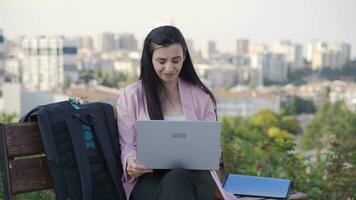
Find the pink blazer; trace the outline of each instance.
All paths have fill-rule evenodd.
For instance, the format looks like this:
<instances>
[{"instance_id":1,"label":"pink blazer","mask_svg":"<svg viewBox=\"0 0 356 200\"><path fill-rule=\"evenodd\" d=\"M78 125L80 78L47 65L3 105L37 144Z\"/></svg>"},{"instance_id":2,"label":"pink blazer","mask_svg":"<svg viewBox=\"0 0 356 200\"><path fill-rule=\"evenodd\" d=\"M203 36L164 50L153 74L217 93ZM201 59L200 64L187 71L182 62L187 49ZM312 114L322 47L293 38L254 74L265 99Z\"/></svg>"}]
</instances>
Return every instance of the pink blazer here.
<instances>
[{"instance_id":1,"label":"pink blazer","mask_svg":"<svg viewBox=\"0 0 356 200\"><path fill-rule=\"evenodd\" d=\"M126 173L125 169L127 158L131 155L136 156L136 131L135 124L136 120L150 119L149 118L146 105L143 102L144 93L143 93L141 81L137 81L123 89L123 90L117 102L117 106L119 134L121 149L121 162L122 160L124 174L122 180L127 198L129 199L132 190L136 182L136 179L130 178ZM187 120L196 120L215 121L215 115L212 101L209 95L204 92L203 90L180 79L178 82L181 101L186 121ZM224 191L217 175L215 171L211 171L211 174L223 197L227 200L238 199L231 194Z\"/></svg>"}]
</instances>

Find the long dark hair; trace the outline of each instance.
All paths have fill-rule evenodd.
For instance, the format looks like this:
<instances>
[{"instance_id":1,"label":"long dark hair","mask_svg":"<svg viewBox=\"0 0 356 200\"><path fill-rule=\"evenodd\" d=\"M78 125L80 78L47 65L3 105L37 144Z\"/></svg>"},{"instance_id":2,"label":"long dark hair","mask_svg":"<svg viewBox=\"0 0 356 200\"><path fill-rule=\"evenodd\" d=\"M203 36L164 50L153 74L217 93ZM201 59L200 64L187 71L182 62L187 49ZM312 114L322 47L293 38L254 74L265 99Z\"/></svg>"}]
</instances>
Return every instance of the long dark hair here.
<instances>
[{"instance_id":1,"label":"long dark hair","mask_svg":"<svg viewBox=\"0 0 356 200\"><path fill-rule=\"evenodd\" d=\"M148 114L149 114L151 120L163 120L163 112L160 98L159 93L163 88L163 84L161 80L155 71L153 65L152 60L152 56L155 49L155 46L159 45L160 46L166 47L173 44L180 44L183 50L183 54L185 58L182 68L178 77L185 81L198 86L205 92L210 95L214 104L214 108L216 108L216 102L215 98L213 94L202 82L199 78L195 70L184 38L182 34L179 29L173 26L161 26L154 29L149 33L145 39L142 54L140 65L141 65L141 71L139 79L142 81L142 84L147 103Z\"/></svg>"}]
</instances>

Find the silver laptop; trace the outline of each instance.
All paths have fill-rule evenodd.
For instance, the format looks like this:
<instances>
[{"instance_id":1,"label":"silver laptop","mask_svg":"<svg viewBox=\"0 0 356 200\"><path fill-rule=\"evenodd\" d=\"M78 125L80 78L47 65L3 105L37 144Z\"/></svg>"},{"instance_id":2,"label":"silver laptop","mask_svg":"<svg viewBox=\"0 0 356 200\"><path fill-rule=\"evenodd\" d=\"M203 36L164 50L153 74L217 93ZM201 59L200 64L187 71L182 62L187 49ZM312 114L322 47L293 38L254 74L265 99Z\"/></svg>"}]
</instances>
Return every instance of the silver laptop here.
<instances>
[{"instance_id":1,"label":"silver laptop","mask_svg":"<svg viewBox=\"0 0 356 200\"><path fill-rule=\"evenodd\" d=\"M220 144L220 122L212 121L176 121L154 120L136 121L137 133L137 162L147 167L153 169L170 169L181 168L195 170L219 170Z\"/></svg>"}]
</instances>

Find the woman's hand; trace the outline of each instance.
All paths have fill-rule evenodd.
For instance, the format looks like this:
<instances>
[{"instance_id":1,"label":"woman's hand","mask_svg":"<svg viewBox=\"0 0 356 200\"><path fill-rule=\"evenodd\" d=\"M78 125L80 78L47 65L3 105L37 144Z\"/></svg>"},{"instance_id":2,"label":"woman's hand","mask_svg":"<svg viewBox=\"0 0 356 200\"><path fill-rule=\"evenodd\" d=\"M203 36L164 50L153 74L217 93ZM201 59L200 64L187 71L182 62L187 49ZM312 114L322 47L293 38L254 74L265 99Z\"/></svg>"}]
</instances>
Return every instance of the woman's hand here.
<instances>
[{"instance_id":1,"label":"woman's hand","mask_svg":"<svg viewBox=\"0 0 356 200\"><path fill-rule=\"evenodd\" d=\"M152 169L148 169L148 168L142 165L138 164L134 156L129 156L127 160L127 164L126 169L128 175L133 178L136 178L146 173L152 173L153 171Z\"/></svg>"}]
</instances>

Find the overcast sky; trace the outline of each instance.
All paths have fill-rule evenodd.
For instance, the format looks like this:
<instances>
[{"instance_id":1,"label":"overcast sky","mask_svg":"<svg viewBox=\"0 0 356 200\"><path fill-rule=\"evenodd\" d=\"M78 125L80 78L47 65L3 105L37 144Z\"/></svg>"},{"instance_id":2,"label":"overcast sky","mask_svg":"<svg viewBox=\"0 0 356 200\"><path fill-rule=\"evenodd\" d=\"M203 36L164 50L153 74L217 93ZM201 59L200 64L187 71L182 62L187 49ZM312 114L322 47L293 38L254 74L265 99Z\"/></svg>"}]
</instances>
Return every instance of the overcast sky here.
<instances>
[{"instance_id":1,"label":"overcast sky","mask_svg":"<svg viewBox=\"0 0 356 200\"><path fill-rule=\"evenodd\" d=\"M265 42L269 44L278 39L289 39L305 45L308 40L318 39L333 43L342 41L351 43L353 48L352 52L354 59L356 55L356 0L216 0L178 0L174 1L168 0L66 0L0 0L0 27L3 31L5 36L10 38L19 35L26 35L30 36L60 34L72 36L82 34L88 34L93 36L103 31L126 32L134 33L139 40L143 39L146 35L158 22L173 19L175 25L181 29L186 38L194 39L194 47L198 48L202 40L211 39L216 41L218 49L224 51L234 51L235 39L241 37L250 38L252 42Z\"/></svg>"}]
</instances>

